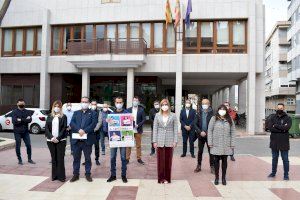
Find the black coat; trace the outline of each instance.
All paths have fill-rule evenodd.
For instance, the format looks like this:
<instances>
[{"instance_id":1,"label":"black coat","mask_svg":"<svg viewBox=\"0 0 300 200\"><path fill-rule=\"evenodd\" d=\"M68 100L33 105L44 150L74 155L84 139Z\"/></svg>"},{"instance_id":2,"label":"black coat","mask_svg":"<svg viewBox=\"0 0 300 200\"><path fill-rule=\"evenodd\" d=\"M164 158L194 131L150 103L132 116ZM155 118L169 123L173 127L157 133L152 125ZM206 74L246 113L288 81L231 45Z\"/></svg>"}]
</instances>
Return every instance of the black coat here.
<instances>
[{"instance_id":1,"label":"black coat","mask_svg":"<svg viewBox=\"0 0 300 200\"><path fill-rule=\"evenodd\" d=\"M14 133L21 134L28 132L28 124L31 123L32 119L32 117L33 111L25 109L22 110L18 109L14 109L11 114L12 118L12 122L14 126L14 130L13 128ZM18 121L18 119L21 119L21 121ZM31 118L28 118L29 117Z\"/></svg>"},{"instance_id":2,"label":"black coat","mask_svg":"<svg viewBox=\"0 0 300 200\"><path fill-rule=\"evenodd\" d=\"M137 132L139 133L143 133L143 126L146 121L146 116L145 112L143 108L139 106L138 108L136 120L138 120L134 123L134 127L136 123L138 125ZM132 107L127 109L128 113L132 113Z\"/></svg>"},{"instance_id":3,"label":"black coat","mask_svg":"<svg viewBox=\"0 0 300 200\"><path fill-rule=\"evenodd\" d=\"M277 114L272 116L268 124L268 129L269 129L271 133L270 138L270 148L273 150L279 150L286 151L290 149L289 138L289 129L291 128L292 122L291 118L285 113L282 113L284 114L280 116L278 115Z\"/></svg>"},{"instance_id":4,"label":"black coat","mask_svg":"<svg viewBox=\"0 0 300 200\"><path fill-rule=\"evenodd\" d=\"M190 132L193 132L194 128L194 120L196 115L196 111L194 109L190 109L189 112L189 116L187 117L186 113L186 109L182 109L180 115L180 117L181 129L183 133L189 132L185 129L185 126L190 126L191 128Z\"/></svg>"},{"instance_id":5,"label":"black coat","mask_svg":"<svg viewBox=\"0 0 300 200\"><path fill-rule=\"evenodd\" d=\"M151 128L153 131L153 123L156 115L159 111L159 109L153 108L149 111L149 119L151 123Z\"/></svg>"},{"instance_id":6,"label":"black coat","mask_svg":"<svg viewBox=\"0 0 300 200\"><path fill-rule=\"evenodd\" d=\"M57 139L59 141L66 138L67 136L67 119L66 115L61 116L63 117L59 117L59 133ZM54 117L50 115L47 119L46 121L45 130L45 135L47 139L51 140L53 138L52 131L52 122L54 118Z\"/></svg>"},{"instance_id":7,"label":"black coat","mask_svg":"<svg viewBox=\"0 0 300 200\"><path fill-rule=\"evenodd\" d=\"M194 122L194 127L198 137L201 137L200 133L203 131L202 126L202 110L200 110L196 116ZM207 127L208 129L208 125L210 121L213 116L213 114L214 114L212 109L210 107L207 114L206 123L207 121ZM207 135L206 136L203 138L207 138ZM207 133L207 131L205 132Z\"/></svg>"}]
</instances>

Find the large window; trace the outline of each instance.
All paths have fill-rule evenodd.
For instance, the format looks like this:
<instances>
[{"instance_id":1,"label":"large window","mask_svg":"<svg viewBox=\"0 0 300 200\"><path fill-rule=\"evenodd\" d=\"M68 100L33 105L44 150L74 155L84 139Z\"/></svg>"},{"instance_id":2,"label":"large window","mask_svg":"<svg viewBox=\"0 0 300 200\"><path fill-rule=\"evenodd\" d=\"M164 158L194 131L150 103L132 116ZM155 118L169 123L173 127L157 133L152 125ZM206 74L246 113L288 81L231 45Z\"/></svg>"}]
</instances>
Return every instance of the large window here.
<instances>
[{"instance_id":1,"label":"large window","mask_svg":"<svg viewBox=\"0 0 300 200\"><path fill-rule=\"evenodd\" d=\"M191 23L190 27L185 26L184 35L184 53L247 53L247 21L243 20L221 20L219 21L195 21Z\"/></svg>"},{"instance_id":2,"label":"large window","mask_svg":"<svg viewBox=\"0 0 300 200\"><path fill-rule=\"evenodd\" d=\"M142 36L144 40L145 40L147 44L147 48L150 49L151 45L151 23L143 23L142 26Z\"/></svg>"},{"instance_id":3,"label":"large window","mask_svg":"<svg viewBox=\"0 0 300 200\"><path fill-rule=\"evenodd\" d=\"M156 49L156 51L160 51L161 48L162 50L163 46L163 23L154 23L154 49Z\"/></svg>"},{"instance_id":4,"label":"large window","mask_svg":"<svg viewBox=\"0 0 300 200\"><path fill-rule=\"evenodd\" d=\"M40 55L41 51L41 28L39 27L35 27L31 28L15 28L3 29L2 38L2 56L33 56Z\"/></svg>"}]
</instances>

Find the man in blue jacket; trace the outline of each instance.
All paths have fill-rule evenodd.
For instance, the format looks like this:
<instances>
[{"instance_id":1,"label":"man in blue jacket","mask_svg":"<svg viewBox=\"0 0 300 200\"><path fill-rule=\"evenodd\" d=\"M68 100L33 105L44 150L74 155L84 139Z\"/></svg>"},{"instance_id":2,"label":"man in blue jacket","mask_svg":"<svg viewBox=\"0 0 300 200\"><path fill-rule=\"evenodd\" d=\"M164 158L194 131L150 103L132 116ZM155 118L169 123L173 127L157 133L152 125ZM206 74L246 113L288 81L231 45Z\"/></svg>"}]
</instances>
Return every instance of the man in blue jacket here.
<instances>
[{"instance_id":1,"label":"man in blue jacket","mask_svg":"<svg viewBox=\"0 0 300 200\"><path fill-rule=\"evenodd\" d=\"M96 136L94 130L96 126L97 122L97 113L89 108L90 101L88 97L81 97L81 110L75 111L72 118L70 125L71 127L72 133L77 133L81 136L87 135L87 139L76 139L72 137L73 151L74 149L73 155L74 159L73 164L73 176L70 182L74 182L79 180L80 165L81 155L83 151L85 159L85 174L87 182L92 182L91 173L91 168L92 164L91 161L92 145L95 144Z\"/></svg>"},{"instance_id":2,"label":"man in blue jacket","mask_svg":"<svg viewBox=\"0 0 300 200\"><path fill-rule=\"evenodd\" d=\"M182 109L180 116L180 120L182 133L183 143L183 153L181 156L181 157L185 157L187 152L187 142L189 139L191 157L194 158L195 158L194 151L194 136L195 138L193 123L195 118L196 112L195 110L191 108L191 101L187 99L185 102L185 109Z\"/></svg>"},{"instance_id":3,"label":"man in blue jacket","mask_svg":"<svg viewBox=\"0 0 300 200\"><path fill-rule=\"evenodd\" d=\"M141 149L141 145L143 129L143 126L146 120L146 115L144 109L140 106L139 105L139 96L138 98L137 96L133 98L133 106L127 109L130 114L131 112L134 119L134 134L136 147L137 161L139 164L143 165L146 164L142 161L141 156L142 156ZM127 164L129 163L131 152L131 147L127 147L126 152L126 160Z\"/></svg>"},{"instance_id":4,"label":"man in blue jacket","mask_svg":"<svg viewBox=\"0 0 300 200\"><path fill-rule=\"evenodd\" d=\"M20 149L21 145L22 138L26 146L27 151L28 161L31 165L36 163L31 159L32 151L30 137L28 129L28 125L32 120L31 115L32 117L32 111L25 109L25 101L22 99L18 99L17 104L18 108L11 112L12 120L12 122L14 126L13 130L16 142L16 146L15 147L19 165L23 165Z\"/></svg>"}]
</instances>

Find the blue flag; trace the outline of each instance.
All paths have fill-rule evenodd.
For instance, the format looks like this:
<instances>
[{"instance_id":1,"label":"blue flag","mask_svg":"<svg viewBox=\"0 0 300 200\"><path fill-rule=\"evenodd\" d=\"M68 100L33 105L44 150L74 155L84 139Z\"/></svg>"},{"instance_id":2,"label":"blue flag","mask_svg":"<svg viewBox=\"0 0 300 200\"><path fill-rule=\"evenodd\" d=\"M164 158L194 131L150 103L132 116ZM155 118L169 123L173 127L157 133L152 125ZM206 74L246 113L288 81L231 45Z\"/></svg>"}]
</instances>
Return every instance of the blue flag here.
<instances>
[{"instance_id":1,"label":"blue flag","mask_svg":"<svg viewBox=\"0 0 300 200\"><path fill-rule=\"evenodd\" d=\"M187 26L188 27L189 27L191 23L190 20L190 14L192 11L192 0L188 0L188 3L186 13L185 22Z\"/></svg>"}]
</instances>

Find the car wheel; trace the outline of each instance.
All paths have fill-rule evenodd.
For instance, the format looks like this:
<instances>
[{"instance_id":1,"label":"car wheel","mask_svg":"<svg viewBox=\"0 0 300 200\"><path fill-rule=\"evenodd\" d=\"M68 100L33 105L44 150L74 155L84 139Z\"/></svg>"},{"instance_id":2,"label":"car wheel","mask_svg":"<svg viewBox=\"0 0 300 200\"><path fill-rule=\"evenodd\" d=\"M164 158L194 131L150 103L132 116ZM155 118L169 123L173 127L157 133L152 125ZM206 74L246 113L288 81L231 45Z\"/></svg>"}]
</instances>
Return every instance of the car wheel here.
<instances>
[{"instance_id":1,"label":"car wheel","mask_svg":"<svg viewBox=\"0 0 300 200\"><path fill-rule=\"evenodd\" d=\"M41 133L41 127L37 124L32 124L30 127L30 132L33 134L37 134Z\"/></svg>"},{"instance_id":2,"label":"car wheel","mask_svg":"<svg viewBox=\"0 0 300 200\"><path fill-rule=\"evenodd\" d=\"M2 132L3 131L2 126L0 123L0 132Z\"/></svg>"}]
</instances>

